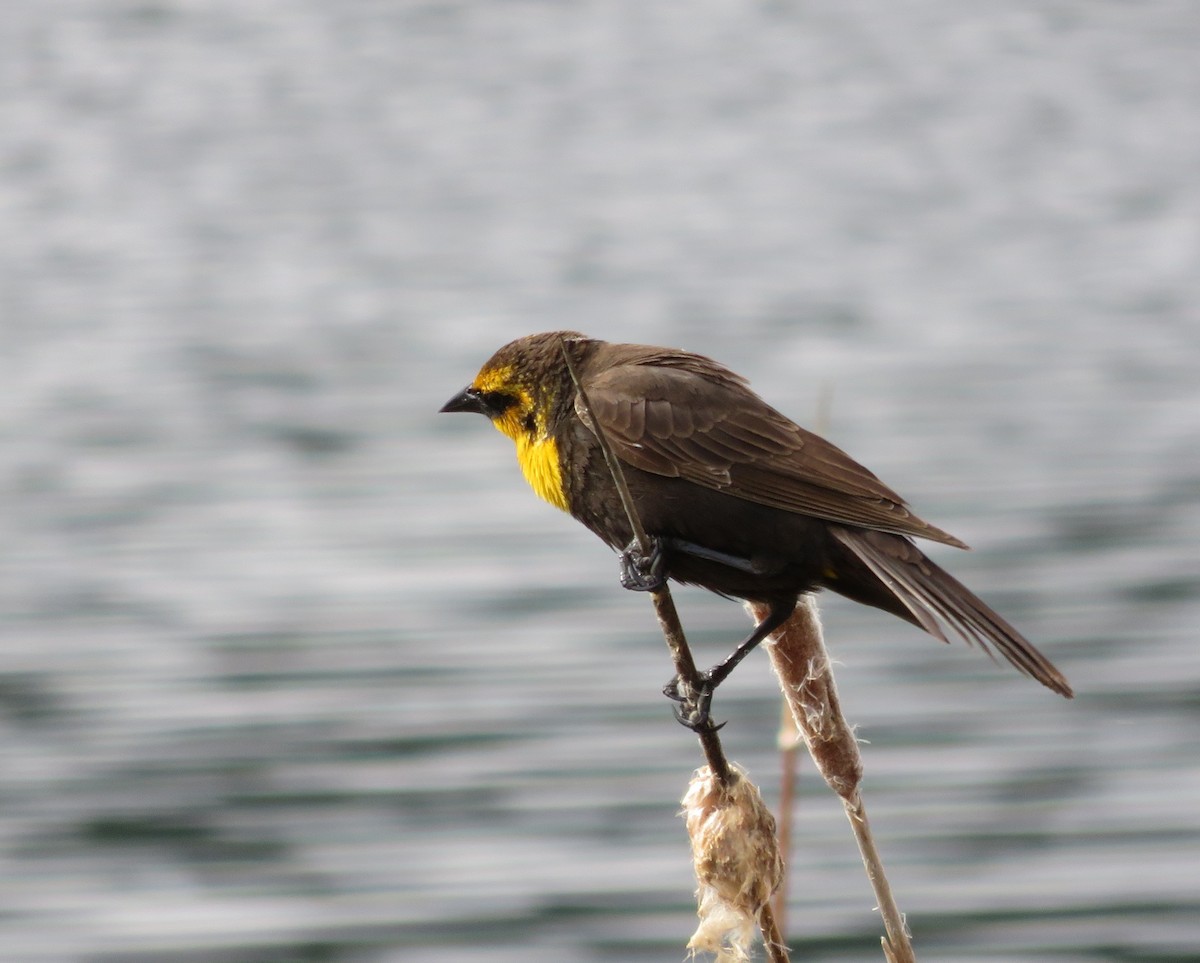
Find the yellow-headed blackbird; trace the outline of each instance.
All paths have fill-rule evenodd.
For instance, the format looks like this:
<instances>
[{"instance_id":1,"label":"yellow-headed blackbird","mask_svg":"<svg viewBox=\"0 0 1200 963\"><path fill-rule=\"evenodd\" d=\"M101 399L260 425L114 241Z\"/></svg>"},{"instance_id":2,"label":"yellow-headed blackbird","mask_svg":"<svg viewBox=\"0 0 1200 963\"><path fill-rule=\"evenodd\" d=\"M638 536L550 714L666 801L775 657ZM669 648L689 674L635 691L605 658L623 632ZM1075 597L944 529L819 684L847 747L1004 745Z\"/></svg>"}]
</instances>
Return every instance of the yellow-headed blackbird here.
<instances>
[{"instance_id":1,"label":"yellow-headed blackbird","mask_svg":"<svg viewBox=\"0 0 1200 963\"><path fill-rule=\"evenodd\" d=\"M704 356L664 347L608 343L568 331L531 335L503 346L485 363L473 381L440 410L481 412L515 443L520 467L536 494L575 517L623 555L622 583L631 588L655 588L663 576L729 596L766 604L769 614L726 660L705 674L705 688L680 718L691 725L706 725L710 694L749 650L787 619L801 594L824 588L891 613L947 642L946 627L967 641L998 652L1017 668L1063 696L1073 695L1064 675L1012 626L918 549L913 535L965 549L964 543L917 517L896 493L838 448L792 422L761 399L738 374ZM650 559L638 556L629 521L595 435L585 418L562 353L566 345L595 420L621 463L632 499L655 548Z\"/></svg>"}]
</instances>

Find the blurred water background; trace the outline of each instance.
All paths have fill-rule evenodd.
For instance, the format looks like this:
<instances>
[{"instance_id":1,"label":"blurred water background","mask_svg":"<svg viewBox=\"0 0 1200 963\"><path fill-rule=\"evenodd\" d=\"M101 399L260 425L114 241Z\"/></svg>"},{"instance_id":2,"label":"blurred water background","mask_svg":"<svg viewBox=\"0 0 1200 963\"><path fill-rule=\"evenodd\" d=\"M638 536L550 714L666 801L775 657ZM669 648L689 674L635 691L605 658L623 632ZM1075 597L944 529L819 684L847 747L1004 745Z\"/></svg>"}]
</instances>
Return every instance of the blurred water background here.
<instances>
[{"instance_id":1,"label":"blurred water background","mask_svg":"<svg viewBox=\"0 0 1200 963\"><path fill-rule=\"evenodd\" d=\"M680 960L695 918L678 799L700 755L657 691L671 671L647 599L619 590L614 559L589 533L531 496L507 442L480 419L434 413L504 340L552 327L702 350L743 371L772 403L804 422L830 397L829 435L976 551L934 553L1028 633L1070 676L1079 698L1069 703L964 648L941 646L898 621L832 598L823 607L847 712L866 741L867 805L922 961L1175 961L1200 959L1200 315L1200 17L1193 2L881 3L402 0L52 0L7 5L0 33L0 287L3 509L0 520L0 959L100 963ZM838 803L809 771L803 780L789 917L798 960L878 961L879 922ZM717 698L730 752L775 795L776 695L763 656L751 658ZM739 606L696 591L676 596L702 662L715 661L747 627Z\"/></svg>"}]
</instances>

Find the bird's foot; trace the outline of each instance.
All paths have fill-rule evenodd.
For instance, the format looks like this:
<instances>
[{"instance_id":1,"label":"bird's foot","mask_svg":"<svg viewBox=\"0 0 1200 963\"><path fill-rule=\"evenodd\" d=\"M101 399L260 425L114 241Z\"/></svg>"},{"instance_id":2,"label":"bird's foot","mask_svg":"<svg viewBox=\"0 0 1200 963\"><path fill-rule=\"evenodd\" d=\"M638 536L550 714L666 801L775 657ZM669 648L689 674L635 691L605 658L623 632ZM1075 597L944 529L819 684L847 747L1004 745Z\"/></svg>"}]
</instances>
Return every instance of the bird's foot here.
<instances>
[{"instance_id":1,"label":"bird's foot","mask_svg":"<svg viewBox=\"0 0 1200 963\"><path fill-rule=\"evenodd\" d=\"M710 711L712 699L715 689L710 673L699 673L697 688L687 684L677 675L663 688L663 694L676 703L673 710L677 720L686 727L698 733L722 729L725 723L716 724L712 723Z\"/></svg>"},{"instance_id":2,"label":"bird's foot","mask_svg":"<svg viewBox=\"0 0 1200 963\"><path fill-rule=\"evenodd\" d=\"M644 555L637 540L633 540L620 554L620 579L622 587L634 591L655 591L663 587L666 583L663 545L661 539L651 536L651 551Z\"/></svg>"}]
</instances>

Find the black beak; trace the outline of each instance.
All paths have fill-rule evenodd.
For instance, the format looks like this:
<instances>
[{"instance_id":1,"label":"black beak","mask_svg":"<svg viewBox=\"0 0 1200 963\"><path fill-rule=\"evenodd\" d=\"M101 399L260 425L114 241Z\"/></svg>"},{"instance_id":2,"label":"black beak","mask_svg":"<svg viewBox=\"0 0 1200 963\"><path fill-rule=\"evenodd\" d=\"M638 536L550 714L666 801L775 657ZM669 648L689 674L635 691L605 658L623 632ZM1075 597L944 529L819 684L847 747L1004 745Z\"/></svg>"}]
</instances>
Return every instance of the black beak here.
<instances>
[{"instance_id":1,"label":"black beak","mask_svg":"<svg viewBox=\"0 0 1200 963\"><path fill-rule=\"evenodd\" d=\"M482 414L487 413L481 394L471 386L467 386L438 410L442 412L472 412Z\"/></svg>"}]
</instances>

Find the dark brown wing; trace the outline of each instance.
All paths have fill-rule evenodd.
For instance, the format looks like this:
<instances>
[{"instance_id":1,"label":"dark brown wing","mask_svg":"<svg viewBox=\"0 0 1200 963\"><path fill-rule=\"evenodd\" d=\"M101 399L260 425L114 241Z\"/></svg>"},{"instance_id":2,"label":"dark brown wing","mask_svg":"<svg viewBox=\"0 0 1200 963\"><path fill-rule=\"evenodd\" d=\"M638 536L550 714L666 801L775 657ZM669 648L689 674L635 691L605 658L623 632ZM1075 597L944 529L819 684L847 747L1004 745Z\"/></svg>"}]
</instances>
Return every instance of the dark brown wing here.
<instances>
[{"instance_id":1,"label":"dark brown wing","mask_svg":"<svg viewBox=\"0 0 1200 963\"><path fill-rule=\"evenodd\" d=\"M702 356L657 349L632 350L634 346L612 345L613 353L584 377L583 384L594 414L619 459L635 467L667 477L677 477L763 505L851 525L926 538L965 548L965 544L914 515L896 493L838 448L794 423L761 400L738 375ZM631 356L621 359L620 348Z\"/></svg>"}]
</instances>

